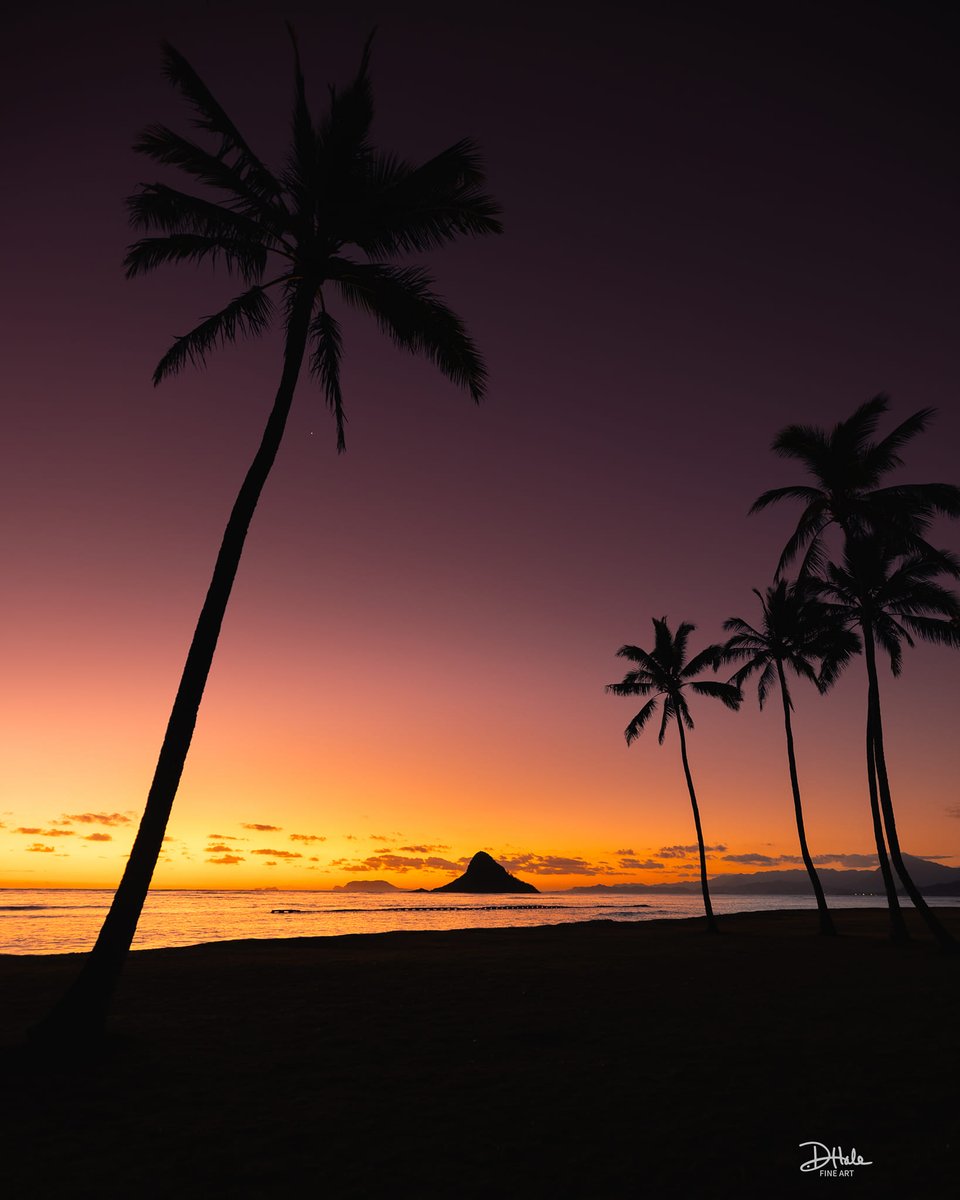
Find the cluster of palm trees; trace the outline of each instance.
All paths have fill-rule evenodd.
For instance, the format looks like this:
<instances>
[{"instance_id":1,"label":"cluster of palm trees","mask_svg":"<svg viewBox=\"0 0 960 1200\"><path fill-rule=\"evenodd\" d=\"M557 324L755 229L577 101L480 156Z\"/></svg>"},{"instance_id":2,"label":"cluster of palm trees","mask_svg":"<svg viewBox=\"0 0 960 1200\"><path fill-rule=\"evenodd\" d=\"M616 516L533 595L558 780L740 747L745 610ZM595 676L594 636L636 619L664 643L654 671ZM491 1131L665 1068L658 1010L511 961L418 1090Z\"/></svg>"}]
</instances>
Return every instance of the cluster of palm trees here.
<instances>
[{"instance_id":1,"label":"cluster of palm trees","mask_svg":"<svg viewBox=\"0 0 960 1200\"><path fill-rule=\"evenodd\" d=\"M683 690L716 698L734 710L741 706L743 683L754 677L761 708L774 686L781 696L790 779L801 853L817 903L822 933L836 933L806 840L791 719L793 704L786 668L826 693L854 656L862 653L867 675L866 753L867 785L879 864L889 905L892 936L898 941L908 938L894 875L944 949L957 947L912 880L902 855L885 756L877 656L887 656L893 676L900 674L904 644L912 648L915 637L944 645L960 646L960 598L940 580L960 578L960 559L928 543L927 534L935 516L960 517L960 487L941 483L880 485L888 472L901 464L900 450L927 426L934 411L921 409L880 440L873 439L890 401L880 394L830 430L796 424L783 429L772 444L776 454L802 463L813 481L763 492L752 506L751 513L783 501L799 501L804 505L798 524L782 552L773 584L760 594L761 618L757 627L736 616L723 623L731 636L687 659L687 643L694 626L682 624L672 634L665 619L654 620L655 640L651 652L626 644L617 653L635 666L606 690L620 696L651 696L624 730L628 745L637 737L663 698L660 743L672 718L677 721L683 769L692 804L699 848L701 881L708 929L718 929L710 901L700 814L688 761L685 731L694 728ZM705 669L740 663L727 683L696 679ZM800 556L796 579L785 578L786 569Z\"/></svg>"}]
</instances>

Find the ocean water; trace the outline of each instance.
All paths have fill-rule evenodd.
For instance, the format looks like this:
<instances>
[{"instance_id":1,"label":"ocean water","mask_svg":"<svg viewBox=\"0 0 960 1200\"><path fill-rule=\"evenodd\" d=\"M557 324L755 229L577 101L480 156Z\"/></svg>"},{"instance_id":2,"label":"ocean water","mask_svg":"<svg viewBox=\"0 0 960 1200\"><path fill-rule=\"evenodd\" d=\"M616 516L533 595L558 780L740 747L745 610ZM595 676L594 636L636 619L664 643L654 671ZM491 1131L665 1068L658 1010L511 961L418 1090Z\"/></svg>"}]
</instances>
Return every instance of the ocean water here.
<instances>
[{"instance_id":1,"label":"ocean water","mask_svg":"<svg viewBox=\"0 0 960 1200\"><path fill-rule=\"evenodd\" d=\"M703 915L700 896L647 894L618 896L547 893L531 896L479 896L419 893L360 894L343 892L231 891L177 891L150 892L133 946L140 949L180 946L235 939L316 936L410 930L443 930L484 927L523 926L597 920L637 921ZM41 954L83 952L91 948L113 896L111 891L64 889L0 889L0 954ZM716 912L815 908L814 899L801 896L715 897L711 897ZM829 897L830 907L883 907L886 901L880 896ZM956 905L957 899L930 899L930 904Z\"/></svg>"}]
</instances>

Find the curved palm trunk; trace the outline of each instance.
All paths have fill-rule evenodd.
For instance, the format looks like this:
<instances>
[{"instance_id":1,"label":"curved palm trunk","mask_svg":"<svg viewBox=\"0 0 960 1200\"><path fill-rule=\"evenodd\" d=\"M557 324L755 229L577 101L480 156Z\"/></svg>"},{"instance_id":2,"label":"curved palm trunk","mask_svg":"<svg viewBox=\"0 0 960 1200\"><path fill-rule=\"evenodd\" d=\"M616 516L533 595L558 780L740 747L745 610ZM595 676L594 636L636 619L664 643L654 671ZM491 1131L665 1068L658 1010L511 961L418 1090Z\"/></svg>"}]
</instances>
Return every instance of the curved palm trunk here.
<instances>
[{"instance_id":1,"label":"curved palm trunk","mask_svg":"<svg viewBox=\"0 0 960 1200\"><path fill-rule=\"evenodd\" d=\"M680 736L681 754L684 772L692 806L698 843L702 891L708 931L716 934L719 930L712 908L709 892L706 867L705 848L697 800L687 758L686 743L681 714L677 711L676 718Z\"/></svg>"},{"instance_id":2,"label":"curved palm trunk","mask_svg":"<svg viewBox=\"0 0 960 1200\"><path fill-rule=\"evenodd\" d=\"M837 932L828 908L820 880L807 846L793 739L788 688L781 661L778 658L776 662L783 706L785 731L789 769L801 855L815 895L818 910L821 935L835 936Z\"/></svg>"},{"instance_id":3,"label":"curved palm trunk","mask_svg":"<svg viewBox=\"0 0 960 1200\"><path fill-rule=\"evenodd\" d=\"M887 853L879 801L873 735L873 724L868 701L868 715L866 737L867 771L869 796L875 841L877 849L879 865L887 899L891 922L891 936L894 941L905 941L910 939L900 904Z\"/></svg>"},{"instance_id":4,"label":"curved palm trunk","mask_svg":"<svg viewBox=\"0 0 960 1200\"><path fill-rule=\"evenodd\" d=\"M306 346L313 295L306 290L295 298L285 342L282 376L262 440L244 480L227 523L211 581L192 640L164 738L140 826L117 892L93 949L85 960L79 976L50 1013L29 1031L30 1039L40 1045L80 1046L82 1041L97 1037L103 1030L110 1002L135 933L160 850L197 719L197 715L251 519L276 456L286 424Z\"/></svg>"},{"instance_id":5,"label":"curved palm trunk","mask_svg":"<svg viewBox=\"0 0 960 1200\"><path fill-rule=\"evenodd\" d=\"M873 630L868 622L863 622L864 650L869 682L868 703L868 718L872 735L872 745L876 767L880 804L891 859L898 875L911 901L942 948L957 952L958 944L937 918L909 874L900 849L885 760L878 677Z\"/></svg>"}]
</instances>

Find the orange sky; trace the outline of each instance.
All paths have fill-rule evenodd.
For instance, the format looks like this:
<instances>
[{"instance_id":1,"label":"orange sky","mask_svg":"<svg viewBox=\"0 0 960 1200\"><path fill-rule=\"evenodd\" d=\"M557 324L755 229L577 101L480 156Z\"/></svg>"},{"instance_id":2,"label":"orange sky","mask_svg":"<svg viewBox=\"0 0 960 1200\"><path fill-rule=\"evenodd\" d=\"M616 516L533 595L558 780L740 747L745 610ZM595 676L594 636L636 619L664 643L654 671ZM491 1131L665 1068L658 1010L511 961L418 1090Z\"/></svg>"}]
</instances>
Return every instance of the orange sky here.
<instances>
[{"instance_id":1,"label":"orange sky","mask_svg":"<svg viewBox=\"0 0 960 1200\"><path fill-rule=\"evenodd\" d=\"M544 679L518 666L485 663L479 650L461 655L460 671L474 686L448 695L449 667L394 647L397 698L371 694L367 684L387 650L372 644L362 654L338 652L321 632L295 655L279 636L270 655L242 636L245 612L254 617L255 601L240 597L224 637L169 830L170 842L155 878L156 886L327 888L355 878L382 878L404 887L434 887L450 879L459 861L483 847L541 888L688 878L694 866L692 821L673 731L661 748L653 730L627 751L620 734L631 703L602 694L602 683L620 675L613 656L580 654ZM144 788L172 668L161 645L140 653L141 688L132 687L126 658L99 663L99 689L89 689L99 646L63 646L48 662L15 715L5 767L6 794L25 798L2 814L0 865L5 886L112 886L135 831L136 797ZM700 703L690 751L713 872L757 869L763 860L798 854L777 708L757 712L752 697L740 715ZM812 853L819 855L869 854L871 834L860 763L860 679L853 672L825 701L798 691L797 739ZM952 851L954 784L943 765L953 752L948 714L929 719L906 680L890 695L890 751L904 843L915 854L943 854ZM114 689L128 694L130 703L118 710ZM944 668L931 654L926 679Z\"/></svg>"},{"instance_id":2,"label":"orange sky","mask_svg":"<svg viewBox=\"0 0 960 1200\"><path fill-rule=\"evenodd\" d=\"M463 316L489 360L490 395L478 410L428 365L400 355L361 319L344 321L348 453L337 458L330 414L306 377L249 538L155 883L166 887L329 887L362 877L427 888L447 882L461 861L483 847L542 888L688 877L694 830L673 730L662 748L652 728L628 751L621 734L633 708L602 690L623 674L620 643L650 644L652 616L698 623L692 648L718 639L726 616L756 617L752 586L766 587L796 510L745 515L761 490L801 479L767 447L787 421L833 424L881 389L894 397L888 427L926 404L939 409L933 431L908 448L902 479L955 479L960 416L954 311L958 255L951 162L920 74L908 100L890 84L911 66L820 80L778 40L760 54L726 25L695 39L667 13L620 37L621 11L585 56L580 23L558 11L549 30L534 29L507 5L495 37L446 7L441 22L386 22L376 44L377 137L415 159L471 133L482 141L507 234L435 255L440 291ZM218 352L208 367L151 388L150 372L172 338L232 295L229 281L182 269L127 283L119 265L129 237L120 202L151 169L127 149L143 123L188 120L159 70L159 38L176 40L265 155L286 130L290 48L272 6L245 5L225 55L218 17L203 6L170 4L159 14L139 6L64 13L57 41L30 27L10 79L26 118L11 131L10 159L27 165L30 185L2 196L4 228L19 230L8 248L0 496L5 517L0 738L0 885L115 885L122 870L228 509L257 442L278 375L276 339ZM798 854L778 710L749 698L739 716L700 700L689 748L715 873ZM884 679L890 768L905 850L960 863L955 656L923 648L907 653L902 680ZM873 840L862 771L864 683L859 661L826 700L797 686L797 749L813 854L869 855ZM366 31L364 14L292 2L313 94L353 64ZM60 206L64 177L71 180L70 220ZM955 528L936 531L940 543L958 547Z\"/></svg>"}]
</instances>

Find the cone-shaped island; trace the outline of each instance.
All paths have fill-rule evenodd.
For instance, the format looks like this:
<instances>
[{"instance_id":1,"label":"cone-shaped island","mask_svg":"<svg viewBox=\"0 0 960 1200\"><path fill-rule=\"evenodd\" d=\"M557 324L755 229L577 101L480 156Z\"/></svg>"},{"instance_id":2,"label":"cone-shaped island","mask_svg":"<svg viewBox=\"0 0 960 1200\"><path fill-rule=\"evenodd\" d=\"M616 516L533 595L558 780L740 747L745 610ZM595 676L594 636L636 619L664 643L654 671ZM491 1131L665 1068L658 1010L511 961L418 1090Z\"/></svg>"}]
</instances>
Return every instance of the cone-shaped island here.
<instances>
[{"instance_id":1,"label":"cone-shaped island","mask_svg":"<svg viewBox=\"0 0 960 1200\"><path fill-rule=\"evenodd\" d=\"M532 885L519 879L510 873L485 852L481 851L474 855L464 874L446 885L432 889L433 892L450 893L496 894L501 893L538 893L539 889Z\"/></svg>"}]
</instances>

